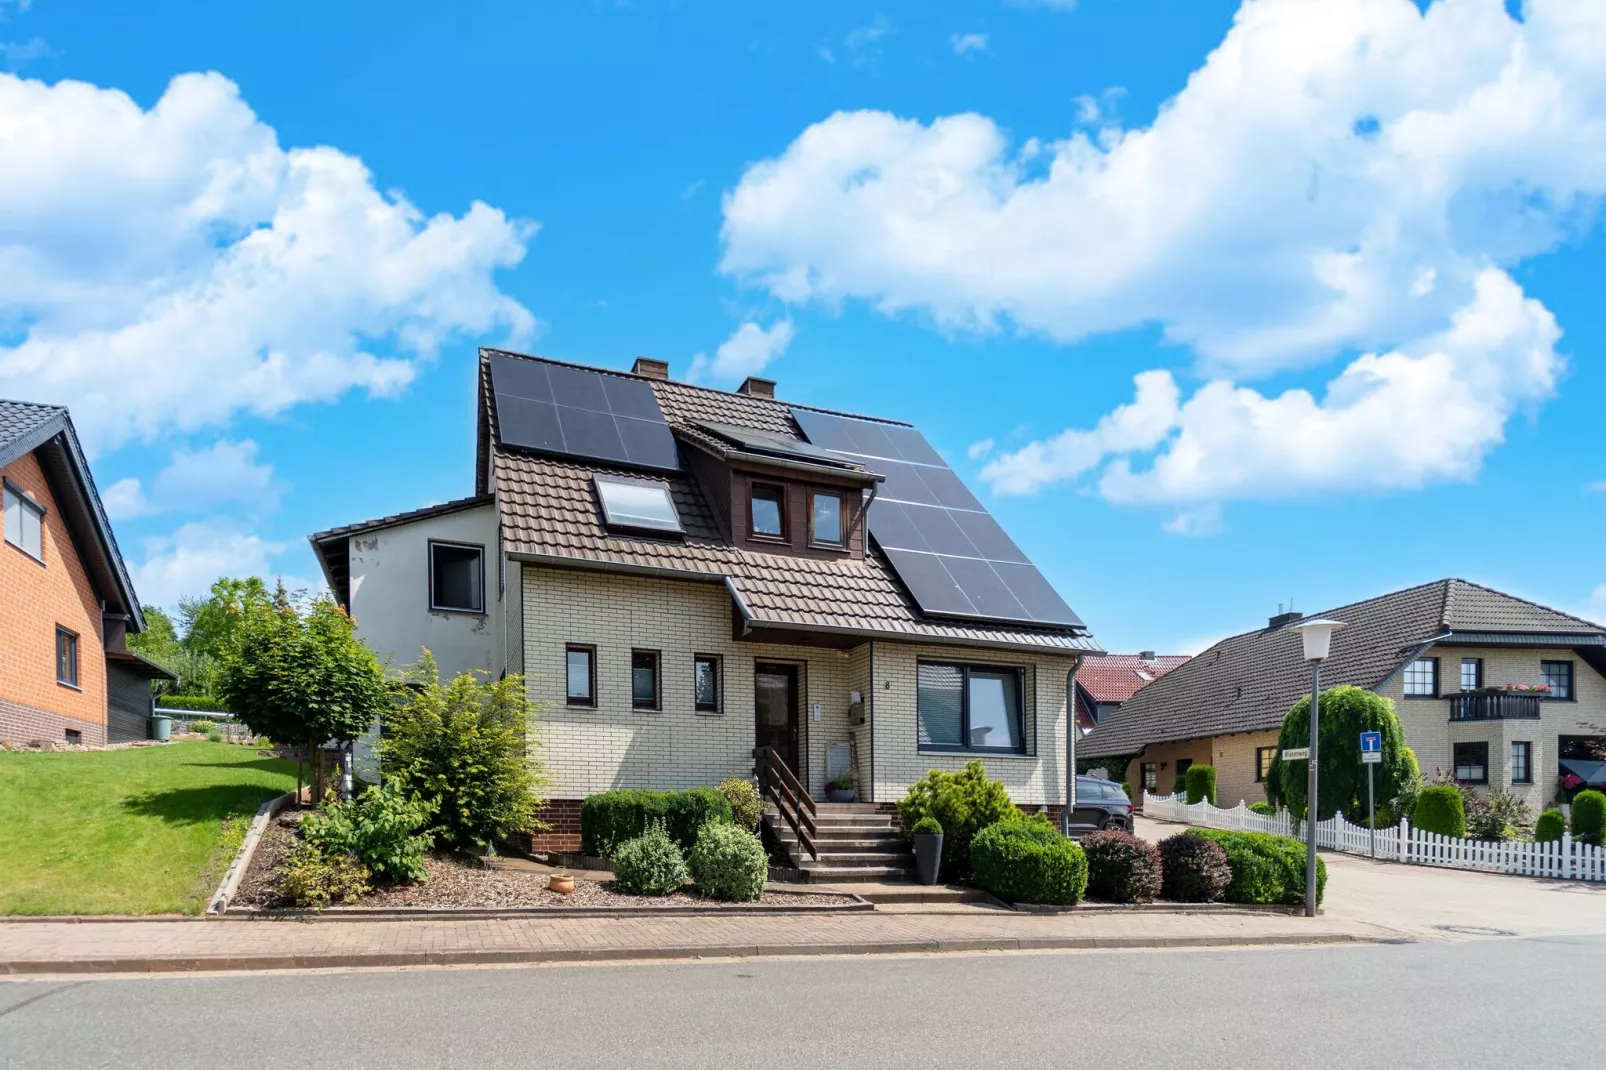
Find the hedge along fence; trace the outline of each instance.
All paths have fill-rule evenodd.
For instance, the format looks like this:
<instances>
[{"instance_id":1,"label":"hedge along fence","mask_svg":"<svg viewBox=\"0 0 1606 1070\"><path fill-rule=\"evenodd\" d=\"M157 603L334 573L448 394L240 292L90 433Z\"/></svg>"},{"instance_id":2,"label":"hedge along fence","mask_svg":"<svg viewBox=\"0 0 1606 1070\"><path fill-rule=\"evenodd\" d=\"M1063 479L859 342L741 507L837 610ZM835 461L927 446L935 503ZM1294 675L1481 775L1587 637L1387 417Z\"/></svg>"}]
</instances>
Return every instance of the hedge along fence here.
<instances>
[{"instance_id":1,"label":"hedge along fence","mask_svg":"<svg viewBox=\"0 0 1606 1070\"><path fill-rule=\"evenodd\" d=\"M209 696L162 694L156 699L156 706L161 710L208 712L231 716L232 714L221 700Z\"/></svg>"},{"instance_id":2,"label":"hedge along fence","mask_svg":"<svg viewBox=\"0 0 1606 1070\"><path fill-rule=\"evenodd\" d=\"M1348 822L1341 814L1317 823L1318 847L1361 855L1372 853L1381 860L1528 876L1606 882L1606 849L1576 841L1570 833L1550 842L1483 841L1449 837L1411 826L1407 820L1392 828L1372 830ZM1144 795L1144 813L1151 818L1181 822L1201 827L1260 832L1291 837L1304 844L1304 822L1293 820L1286 810L1270 817L1253 812L1241 802L1232 809L1221 809L1204 802L1189 805L1181 797Z\"/></svg>"},{"instance_id":3,"label":"hedge along fence","mask_svg":"<svg viewBox=\"0 0 1606 1070\"><path fill-rule=\"evenodd\" d=\"M1305 901L1307 845L1290 837L1266 833L1193 828L1186 835L1202 837L1220 844L1226 853L1232 872L1232 881L1226 891L1225 899L1233 903L1298 905ZM1318 905L1322 900L1327 878L1325 861L1317 857L1316 896Z\"/></svg>"},{"instance_id":4,"label":"hedge along fence","mask_svg":"<svg viewBox=\"0 0 1606 1070\"><path fill-rule=\"evenodd\" d=\"M733 823L733 815L729 801L713 787L681 791L619 790L592 795L583 801L580 812L581 850L586 855L606 857L620 844L640 837L653 824L662 824L669 836L683 852L692 850L702 825L712 822Z\"/></svg>"}]
</instances>

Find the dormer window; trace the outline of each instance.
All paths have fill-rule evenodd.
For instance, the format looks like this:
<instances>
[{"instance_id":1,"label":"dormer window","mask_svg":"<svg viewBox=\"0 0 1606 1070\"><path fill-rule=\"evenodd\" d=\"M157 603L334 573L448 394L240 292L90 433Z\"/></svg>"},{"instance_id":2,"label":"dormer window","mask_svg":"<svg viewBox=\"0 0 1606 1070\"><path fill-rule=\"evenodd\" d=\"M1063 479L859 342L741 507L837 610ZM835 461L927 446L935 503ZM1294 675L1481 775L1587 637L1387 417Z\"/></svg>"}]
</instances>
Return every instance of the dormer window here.
<instances>
[{"instance_id":1,"label":"dormer window","mask_svg":"<svg viewBox=\"0 0 1606 1070\"><path fill-rule=\"evenodd\" d=\"M829 548L840 548L844 543L842 498L839 494L814 490L810 494L810 521L809 536L811 544Z\"/></svg>"},{"instance_id":2,"label":"dormer window","mask_svg":"<svg viewBox=\"0 0 1606 1070\"><path fill-rule=\"evenodd\" d=\"M786 516L784 487L770 484L753 483L750 490L749 505L750 534L756 538L784 540Z\"/></svg>"},{"instance_id":3,"label":"dormer window","mask_svg":"<svg viewBox=\"0 0 1606 1070\"><path fill-rule=\"evenodd\" d=\"M615 530L678 536L684 532L667 485L661 482L598 474L594 479L606 526Z\"/></svg>"}]
</instances>

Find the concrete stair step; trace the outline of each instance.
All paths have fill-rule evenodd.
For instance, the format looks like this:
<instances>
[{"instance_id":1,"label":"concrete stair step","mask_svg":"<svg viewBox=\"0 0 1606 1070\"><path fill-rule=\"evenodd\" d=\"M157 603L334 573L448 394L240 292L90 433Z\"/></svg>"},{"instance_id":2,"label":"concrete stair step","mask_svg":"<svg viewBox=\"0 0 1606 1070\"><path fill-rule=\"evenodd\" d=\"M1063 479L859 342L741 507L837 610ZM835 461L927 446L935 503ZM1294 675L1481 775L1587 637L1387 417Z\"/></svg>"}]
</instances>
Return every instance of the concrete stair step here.
<instances>
[{"instance_id":1,"label":"concrete stair step","mask_svg":"<svg viewBox=\"0 0 1606 1070\"><path fill-rule=\"evenodd\" d=\"M815 841L815 847L821 854L862 853L877 853L903 855L908 854L910 850L909 846L900 839L893 838L874 840L837 840L821 839ZM794 839L783 839L779 842L784 844L791 850L796 848L798 842Z\"/></svg>"},{"instance_id":2,"label":"concrete stair step","mask_svg":"<svg viewBox=\"0 0 1606 1070\"><path fill-rule=\"evenodd\" d=\"M804 862L824 865L905 865L912 861L912 855L907 852L882 851L829 852L821 850L819 859L817 863L804 852Z\"/></svg>"},{"instance_id":3,"label":"concrete stair step","mask_svg":"<svg viewBox=\"0 0 1606 1070\"><path fill-rule=\"evenodd\" d=\"M912 870L912 866L868 866L807 865L799 867L805 879L810 883L853 883L882 882L890 880L907 879Z\"/></svg>"}]
</instances>

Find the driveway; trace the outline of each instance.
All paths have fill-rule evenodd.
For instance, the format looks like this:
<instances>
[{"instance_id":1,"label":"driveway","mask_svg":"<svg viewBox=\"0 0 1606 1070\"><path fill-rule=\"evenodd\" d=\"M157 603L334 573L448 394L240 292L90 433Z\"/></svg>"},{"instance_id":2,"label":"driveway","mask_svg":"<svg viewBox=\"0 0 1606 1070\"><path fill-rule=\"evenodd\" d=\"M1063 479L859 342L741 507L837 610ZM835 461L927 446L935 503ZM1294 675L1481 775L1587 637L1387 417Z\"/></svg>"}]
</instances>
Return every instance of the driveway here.
<instances>
[{"instance_id":1,"label":"driveway","mask_svg":"<svg viewBox=\"0 0 1606 1070\"><path fill-rule=\"evenodd\" d=\"M1378 861L1354 855L1323 851L1329 874L1323 910L1330 918L1361 921L1389 928L1415 939L1451 939L1467 935L1494 935L1481 929L1526 936L1606 934L1606 884L1538 879ZM1136 833L1154 842L1185 830L1187 826L1137 817Z\"/></svg>"}]
</instances>

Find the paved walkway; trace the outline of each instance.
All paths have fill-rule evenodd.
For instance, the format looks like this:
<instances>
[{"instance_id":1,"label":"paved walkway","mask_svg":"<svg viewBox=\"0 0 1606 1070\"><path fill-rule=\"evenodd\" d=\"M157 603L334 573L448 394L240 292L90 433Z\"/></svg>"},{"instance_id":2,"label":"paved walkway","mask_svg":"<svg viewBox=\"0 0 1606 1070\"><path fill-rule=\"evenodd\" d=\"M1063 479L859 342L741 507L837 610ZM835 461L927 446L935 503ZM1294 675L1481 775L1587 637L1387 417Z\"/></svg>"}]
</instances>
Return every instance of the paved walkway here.
<instances>
[{"instance_id":1,"label":"paved walkway","mask_svg":"<svg viewBox=\"0 0 1606 1070\"><path fill-rule=\"evenodd\" d=\"M832 916L656 917L327 922L195 920L79 922L0 922L0 974L300 968L772 955L905 953L927 951L1222 946L1388 940L1394 936L1377 926L1352 921L1271 914L1173 913L1095 913L1066 915L875 913Z\"/></svg>"}]
</instances>

